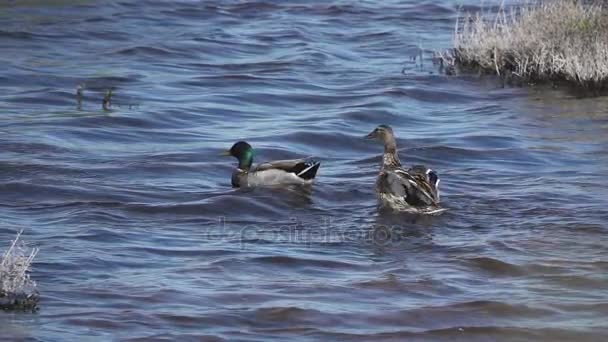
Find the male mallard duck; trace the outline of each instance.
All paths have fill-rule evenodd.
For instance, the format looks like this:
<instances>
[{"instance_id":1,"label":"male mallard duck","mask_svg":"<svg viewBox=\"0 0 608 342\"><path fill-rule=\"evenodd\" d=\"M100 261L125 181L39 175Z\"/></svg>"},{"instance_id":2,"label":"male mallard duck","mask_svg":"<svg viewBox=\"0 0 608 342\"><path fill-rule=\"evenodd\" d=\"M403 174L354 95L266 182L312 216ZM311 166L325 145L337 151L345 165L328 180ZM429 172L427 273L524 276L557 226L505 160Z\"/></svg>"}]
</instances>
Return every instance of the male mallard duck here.
<instances>
[{"instance_id":1,"label":"male mallard duck","mask_svg":"<svg viewBox=\"0 0 608 342\"><path fill-rule=\"evenodd\" d=\"M440 181L435 171L421 165L416 165L407 170L402 167L397 153L396 142L392 129L386 125L381 125L365 137L368 139L375 139L384 142L384 151L382 165L376 183L376 191L382 203L392 208L402 210L428 213L440 210L439 204L440 200L438 186Z\"/></svg>"},{"instance_id":2,"label":"male mallard duck","mask_svg":"<svg viewBox=\"0 0 608 342\"><path fill-rule=\"evenodd\" d=\"M238 159L239 164L232 174L232 183L233 187L253 187L263 185L294 184L311 184L315 178L320 162L308 159L285 160L268 162L260 164L252 168L254 150L246 141L239 141L232 146L230 150L224 152L223 155L232 156Z\"/></svg>"}]
</instances>

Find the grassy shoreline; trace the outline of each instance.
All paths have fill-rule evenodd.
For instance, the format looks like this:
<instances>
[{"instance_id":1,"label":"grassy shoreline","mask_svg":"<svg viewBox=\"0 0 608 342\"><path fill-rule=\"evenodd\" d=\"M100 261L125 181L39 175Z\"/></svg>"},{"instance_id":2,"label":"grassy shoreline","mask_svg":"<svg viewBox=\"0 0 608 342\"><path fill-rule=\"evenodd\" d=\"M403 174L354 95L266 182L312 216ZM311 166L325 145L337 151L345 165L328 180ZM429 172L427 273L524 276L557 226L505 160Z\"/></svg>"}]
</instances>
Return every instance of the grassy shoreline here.
<instances>
[{"instance_id":1,"label":"grassy shoreline","mask_svg":"<svg viewBox=\"0 0 608 342\"><path fill-rule=\"evenodd\" d=\"M457 22L454 38L454 48L437 56L443 66L498 75L510 83L517 84L547 82L566 83L586 92L601 93L608 91L608 6L604 6L599 2L585 3L568 0L554 0L537 2L522 2L518 5L507 9L503 7L491 18L481 13L468 13Z\"/></svg>"}]
</instances>

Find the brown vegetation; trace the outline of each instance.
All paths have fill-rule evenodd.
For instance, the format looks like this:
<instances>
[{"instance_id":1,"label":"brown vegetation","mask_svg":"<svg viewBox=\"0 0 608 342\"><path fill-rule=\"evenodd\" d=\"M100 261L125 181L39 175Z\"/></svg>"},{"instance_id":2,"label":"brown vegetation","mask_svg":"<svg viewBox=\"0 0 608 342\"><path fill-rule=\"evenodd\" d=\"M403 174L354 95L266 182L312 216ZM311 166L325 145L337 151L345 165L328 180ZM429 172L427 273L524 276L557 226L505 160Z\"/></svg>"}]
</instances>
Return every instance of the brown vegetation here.
<instances>
[{"instance_id":1,"label":"brown vegetation","mask_svg":"<svg viewBox=\"0 0 608 342\"><path fill-rule=\"evenodd\" d=\"M525 2L509 9L501 8L492 19L479 13L473 14L469 13L458 21L455 33L453 49L438 56L442 63L461 68L474 69L484 72L496 74L506 79L515 79L524 82L553 81L564 81L584 89L593 91L606 90L608 85L608 9L599 2L585 3L569 0L555 0L536 3Z\"/></svg>"}]
</instances>

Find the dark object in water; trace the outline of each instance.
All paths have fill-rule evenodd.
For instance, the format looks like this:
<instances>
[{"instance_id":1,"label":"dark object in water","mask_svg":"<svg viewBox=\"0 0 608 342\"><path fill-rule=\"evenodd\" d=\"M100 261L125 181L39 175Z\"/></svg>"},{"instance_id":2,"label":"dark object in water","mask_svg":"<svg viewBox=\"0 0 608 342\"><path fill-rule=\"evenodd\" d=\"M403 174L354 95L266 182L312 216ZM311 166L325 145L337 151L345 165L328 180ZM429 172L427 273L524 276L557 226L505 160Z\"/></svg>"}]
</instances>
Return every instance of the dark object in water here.
<instances>
[{"instance_id":1,"label":"dark object in water","mask_svg":"<svg viewBox=\"0 0 608 342\"><path fill-rule=\"evenodd\" d=\"M102 106L103 110L108 111L110 110L111 104L111 100L113 93L112 94L112 89L108 89L105 94L102 102Z\"/></svg>"},{"instance_id":2,"label":"dark object in water","mask_svg":"<svg viewBox=\"0 0 608 342\"><path fill-rule=\"evenodd\" d=\"M79 109L79 111L82 107L82 103L84 86L81 84L80 83L77 87L76 93L77 99L77 109Z\"/></svg>"},{"instance_id":3,"label":"dark object in water","mask_svg":"<svg viewBox=\"0 0 608 342\"><path fill-rule=\"evenodd\" d=\"M33 293L29 294L22 293L18 294L7 294L0 291L0 310L9 311L38 311L38 302L40 297L38 291L34 291Z\"/></svg>"}]
</instances>

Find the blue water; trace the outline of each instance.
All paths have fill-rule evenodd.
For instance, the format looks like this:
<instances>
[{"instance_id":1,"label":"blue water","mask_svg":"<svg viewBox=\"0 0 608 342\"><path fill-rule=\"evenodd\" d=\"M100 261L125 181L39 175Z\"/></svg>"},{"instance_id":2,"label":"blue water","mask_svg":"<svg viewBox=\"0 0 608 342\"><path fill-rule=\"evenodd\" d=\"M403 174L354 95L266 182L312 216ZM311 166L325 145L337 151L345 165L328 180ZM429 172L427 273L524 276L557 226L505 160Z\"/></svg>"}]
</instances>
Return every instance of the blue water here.
<instances>
[{"instance_id":1,"label":"blue water","mask_svg":"<svg viewBox=\"0 0 608 342\"><path fill-rule=\"evenodd\" d=\"M216 1L14 1L0 2L0 244L7 247L17 231L24 229L23 239L40 249L31 273L41 294L38 313L0 312L0 339L44 341L74 340L347 341L603 341L608 339L608 188L608 98L579 99L561 90L538 88L504 88L492 77L442 75L432 63L432 52L449 47L460 4L476 11L479 1ZM383 148L361 138L379 124L390 124L397 134L402 163L432 166L442 178L442 200L448 212L433 218L378 211L373 188ZM229 179L236 160L217 155L242 138L257 148L256 161L315 156L323 163L311 192L276 189L232 190ZM114 92L111 111L101 110L102 97L110 87ZM76 87L85 86L80 106L77 101Z\"/></svg>"}]
</instances>

